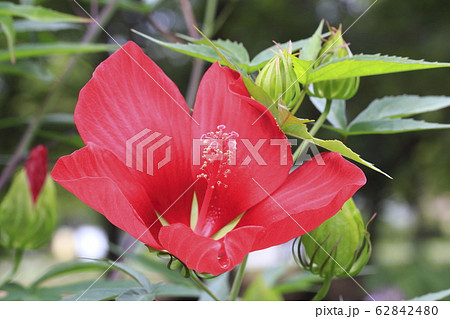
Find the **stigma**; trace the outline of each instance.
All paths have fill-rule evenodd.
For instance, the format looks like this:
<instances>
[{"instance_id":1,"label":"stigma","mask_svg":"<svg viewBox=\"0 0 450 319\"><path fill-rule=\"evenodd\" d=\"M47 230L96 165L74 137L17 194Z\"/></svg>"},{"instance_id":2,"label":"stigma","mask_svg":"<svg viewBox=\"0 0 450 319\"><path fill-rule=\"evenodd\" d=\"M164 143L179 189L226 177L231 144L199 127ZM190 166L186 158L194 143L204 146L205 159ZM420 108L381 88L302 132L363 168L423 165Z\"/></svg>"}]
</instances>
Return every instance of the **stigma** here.
<instances>
[{"instance_id":1,"label":"stigma","mask_svg":"<svg viewBox=\"0 0 450 319\"><path fill-rule=\"evenodd\" d=\"M202 166L200 167L201 173L196 176L199 178L205 178L208 183L208 187L214 188L219 187L227 188L228 186L226 180L231 171L231 166L236 165L236 151L237 147L236 138L240 137L236 131L226 132L226 125L218 125L216 131L206 133L201 136L201 143L204 148L202 152Z\"/></svg>"}]
</instances>

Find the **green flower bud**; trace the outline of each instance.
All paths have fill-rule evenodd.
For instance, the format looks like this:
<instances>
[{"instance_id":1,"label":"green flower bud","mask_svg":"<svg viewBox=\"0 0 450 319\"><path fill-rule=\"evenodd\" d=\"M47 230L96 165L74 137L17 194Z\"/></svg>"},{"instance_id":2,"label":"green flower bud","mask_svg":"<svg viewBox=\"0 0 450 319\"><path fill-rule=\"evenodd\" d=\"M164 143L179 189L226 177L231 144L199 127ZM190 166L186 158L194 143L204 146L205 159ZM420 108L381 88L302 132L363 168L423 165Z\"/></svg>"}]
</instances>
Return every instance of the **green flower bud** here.
<instances>
[{"instance_id":1,"label":"green flower bud","mask_svg":"<svg viewBox=\"0 0 450 319\"><path fill-rule=\"evenodd\" d=\"M329 99L339 99L346 100L352 98L358 90L359 86L359 77L352 77L343 79L331 80L316 82L312 84L312 91L308 92L309 95ZM341 58L352 55L347 43L346 44L342 37L342 25L338 29L331 27L330 30L331 35L328 38L323 45L319 53L319 58L314 67L316 68L335 59Z\"/></svg>"},{"instance_id":2,"label":"green flower bud","mask_svg":"<svg viewBox=\"0 0 450 319\"><path fill-rule=\"evenodd\" d=\"M357 275L368 262L371 252L370 236L364 223L359 210L354 203L353 199L349 199L344 205L340 211L334 216L326 221L320 226L294 242L293 250L295 259L305 269L323 277L344 277Z\"/></svg>"},{"instance_id":3,"label":"green flower bud","mask_svg":"<svg viewBox=\"0 0 450 319\"><path fill-rule=\"evenodd\" d=\"M46 150L41 145L31 151L29 159L26 164L26 168L20 170L13 179L11 186L0 205L0 245L9 248L24 250L39 249L49 242L56 226L56 192L54 183L47 171L47 161Z\"/></svg>"},{"instance_id":4,"label":"green flower bud","mask_svg":"<svg viewBox=\"0 0 450 319\"><path fill-rule=\"evenodd\" d=\"M289 109L292 109L300 99L300 86L292 64L291 54L291 50L287 49L283 51L279 47L279 53L266 64L257 76L255 83L263 89L269 96L273 100L283 104Z\"/></svg>"}]
</instances>

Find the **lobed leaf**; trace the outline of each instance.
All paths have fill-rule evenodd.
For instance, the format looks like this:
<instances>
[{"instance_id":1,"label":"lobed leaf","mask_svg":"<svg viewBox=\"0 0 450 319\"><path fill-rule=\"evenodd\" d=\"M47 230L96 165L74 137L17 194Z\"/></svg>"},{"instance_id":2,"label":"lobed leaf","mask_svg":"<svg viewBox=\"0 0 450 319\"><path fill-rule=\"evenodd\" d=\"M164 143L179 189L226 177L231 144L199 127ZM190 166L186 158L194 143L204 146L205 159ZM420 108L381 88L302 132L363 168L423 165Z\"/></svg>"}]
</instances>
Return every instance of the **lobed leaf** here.
<instances>
[{"instance_id":1,"label":"lobed leaf","mask_svg":"<svg viewBox=\"0 0 450 319\"><path fill-rule=\"evenodd\" d=\"M332 60L311 71L308 77L308 83L311 83L328 80L375 75L390 73L446 67L450 67L450 63L427 62L422 60L413 60L408 58L391 56L383 56L379 54L369 55L360 54Z\"/></svg>"},{"instance_id":2,"label":"lobed leaf","mask_svg":"<svg viewBox=\"0 0 450 319\"><path fill-rule=\"evenodd\" d=\"M370 103L368 107L364 110L352 121L351 125L357 122L363 122L399 117L404 117L437 110L450 106L450 97L444 96L428 96L406 95L402 95L400 96L388 96L380 99L376 99Z\"/></svg>"},{"instance_id":3,"label":"lobed leaf","mask_svg":"<svg viewBox=\"0 0 450 319\"><path fill-rule=\"evenodd\" d=\"M292 121L288 120L282 127L282 129L285 133L294 137L300 138L333 152L338 152L342 155L356 162L364 165L390 178L390 176L381 170L376 167L371 163L366 161L340 141L336 140L322 140L314 137L309 133L305 124L296 123L291 125Z\"/></svg>"},{"instance_id":4,"label":"lobed leaf","mask_svg":"<svg viewBox=\"0 0 450 319\"><path fill-rule=\"evenodd\" d=\"M331 105L329 115L328 113L327 119L333 126L339 129L345 130L347 126L346 107L346 100L333 100ZM309 97L314 106L321 112L323 112L325 108L326 100L325 98Z\"/></svg>"}]
</instances>

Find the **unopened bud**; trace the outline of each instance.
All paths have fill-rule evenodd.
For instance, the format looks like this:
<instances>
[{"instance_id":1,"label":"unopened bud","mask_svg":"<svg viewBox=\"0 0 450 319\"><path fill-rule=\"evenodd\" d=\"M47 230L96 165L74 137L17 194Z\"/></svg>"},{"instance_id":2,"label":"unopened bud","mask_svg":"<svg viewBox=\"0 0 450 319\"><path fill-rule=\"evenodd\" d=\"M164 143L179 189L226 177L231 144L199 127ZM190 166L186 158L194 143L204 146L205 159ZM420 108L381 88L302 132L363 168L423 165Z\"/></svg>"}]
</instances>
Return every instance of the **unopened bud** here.
<instances>
[{"instance_id":1,"label":"unopened bud","mask_svg":"<svg viewBox=\"0 0 450 319\"><path fill-rule=\"evenodd\" d=\"M0 205L0 245L9 248L25 250L36 249L40 248L49 242L56 225L56 192L54 183L47 171L47 152L44 146L37 146L31 152L24 169L19 170L13 179L11 186Z\"/></svg>"},{"instance_id":2,"label":"unopened bud","mask_svg":"<svg viewBox=\"0 0 450 319\"><path fill-rule=\"evenodd\" d=\"M255 82L260 87L275 101L280 102L289 109L292 109L300 99L300 86L292 64L291 53L291 49L282 50L279 47L279 51L276 56L269 61L263 68L258 75Z\"/></svg>"},{"instance_id":3,"label":"unopened bud","mask_svg":"<svg viewBox=\"0 0 450 319\"><path fill-rule=\"evenodd\" d=\"M322 98L331 99L339 99L346 100L352 98L358 90L359 86L359 77L352 77L343 79L331 80L316 82L312 84L312 91L308 92L310 95ZM331 26L330 31L331 34L323 45L319 53L319 58L314 67L316 68L335 59L342 58L348 56L353 56L347 44L342 37L342 25L337 29Z\"/></svg>"},{"instance_id":4,"label":"unopened bud","mask_svg":"<svg viewBox=\"0 0 450 319\"><path fill-rule=\"evenodd\" d=\"M294 243L294 257L305 269L323 277L330 277L334 276L341 277L353 276L360 272L363 267L367 264L371 253L370 235L367 230L360 213L360 212L351 198L344 205L340 211L334 216L326 221L320 226L302 237Z\"/></svg>"}]
</instances>

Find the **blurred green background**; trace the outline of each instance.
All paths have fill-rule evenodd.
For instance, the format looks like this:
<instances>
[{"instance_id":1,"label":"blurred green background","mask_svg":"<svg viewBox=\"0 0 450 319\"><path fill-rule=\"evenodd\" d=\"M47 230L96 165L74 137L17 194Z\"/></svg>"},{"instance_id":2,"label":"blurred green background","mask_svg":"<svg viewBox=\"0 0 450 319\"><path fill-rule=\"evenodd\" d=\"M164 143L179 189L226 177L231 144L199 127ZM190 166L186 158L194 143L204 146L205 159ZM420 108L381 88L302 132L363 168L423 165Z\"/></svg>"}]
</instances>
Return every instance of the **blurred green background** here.
<instances>
[{"instance_id":1,"label":"blurred green background","mask_svg":"<svg viewBox=\"0 0 450 319\"><path fill-rule=\"evenodd\" d=\"M374 250L370 263L358 278L364 288L382 299L405 299L450 287L450 131L426 131L391 135L356 136L348 138L345 143L363 157L395 178L390 181L382 175L364 168L369 182L358 193L356 200L367 221L375 212L376 217L368 229L372 234ZM250 53L251 57L263 49L272 45L272 41L282 42L307 38L313 33L321 19L325 18L332 25L342 24L344 30L352 26L344 35L353 53L377 53L444 62L450 61L450 21L448 17L450 2L445 0L411 0L405 1L379 0L353 25L356 20L372 2L368 0L242 0L218 1L216 25L212 38L222 38L242 42ZM45 118L30 145L42 143L48 147L52 164L61 156L78 149L82 143L68 115L73 113L79 91L89 79L96 66L108 56L108 52L77 55L73 54L45 56L20 60L14 70L7 60L2 62L0 70L0 169L4 169L33 115L46 105L46 112L57 114ZM113 10L112 17L102 26L120 45L129 40L137 42L145 51L178 85L182 93L186 93L193 62L191 58L158 46L132 33L132 28L157 38L166 40L177 33L188 33L178 1L95 1L79 0L80 4L93 14L109 3ZM424 95L450 95L448 69L437 69L362 78L359 91L347 104L348 116L350 120L374 99L389 95L411 94ZM84 224L96 224L107 230L111 240L117 243L120 233L99 214L94 212L59 186L59 224L73 229ZM17 43L49 43L57 41L80 42L86 35L88 26L79 24L54 31L30 31L17 33ZM367 296L349 280L338 280L333 283L328 299L363 299ZM22 1L85 17L75 2L68 0ZM43 251L32 253L26 261L39 260L43 267L56 262L50 247ZM450 123L450 108L417 117L431 122ZM191 1L198 24L202 26L206 0ZM318 118L318 111L309 102L302 109L301 118ZM25 281L36 276L41 269L24 264L22 268L30 270L20 278ZM114 44L113 40L104 32L99 32L92 42ZM0 269L7 269L10 256L4 251ZM330 131L320 130L319 137L340 138ZM72 59L75 66L65 78L63 74ZM0 49L6 49L6 40L3 32L0 36Z\"/></svg>"}]
</instances>

